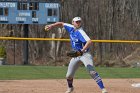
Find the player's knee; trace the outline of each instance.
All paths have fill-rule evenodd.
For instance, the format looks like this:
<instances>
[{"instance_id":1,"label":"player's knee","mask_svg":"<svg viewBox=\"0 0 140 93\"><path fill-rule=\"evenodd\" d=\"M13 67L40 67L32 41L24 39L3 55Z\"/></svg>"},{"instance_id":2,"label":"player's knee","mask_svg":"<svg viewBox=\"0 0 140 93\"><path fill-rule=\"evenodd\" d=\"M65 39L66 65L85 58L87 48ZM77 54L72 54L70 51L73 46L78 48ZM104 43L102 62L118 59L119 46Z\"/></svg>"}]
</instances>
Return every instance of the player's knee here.
<instances>
[{"instance_id":1,"label":"player's knee","mask_svg":"<svg viewBox=\"0 0 140 93\"><path fill-rule=\"evenodd\" d=\"M94 71L89 71L90 76L94 79L96 76L96 74L97 72L93 70Z\"/></svg>"},{"instance_id":2,"label":"player's knee","mask_svg":"<svg viewBox=\"0 0 140 93\"><path fill-rule=\"evenodd\" d=\"M94 71L93 66L89 64L89 65L86 66L87 69L90 73L90 71Z\"/></svg>"},{"instance_id":3,"label":"player's knee","mask_svg":"<svg viewBox=\"0 0 140 93\"><path fill-rule=\"evenodd\" d=\"M94 70L92 65L87 65L87 69L91 77L94 78L96 77L96 73L98 73Z\"/></svg>"}]
</instances>

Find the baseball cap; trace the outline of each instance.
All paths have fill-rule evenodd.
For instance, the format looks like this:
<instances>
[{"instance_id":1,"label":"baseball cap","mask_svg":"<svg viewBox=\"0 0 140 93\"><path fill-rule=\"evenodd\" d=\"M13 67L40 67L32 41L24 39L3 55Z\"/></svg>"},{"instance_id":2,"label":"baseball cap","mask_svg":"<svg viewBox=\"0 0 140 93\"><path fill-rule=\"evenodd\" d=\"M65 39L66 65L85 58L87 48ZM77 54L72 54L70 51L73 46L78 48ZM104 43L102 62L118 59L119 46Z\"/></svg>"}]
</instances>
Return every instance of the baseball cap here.
<instances>
[{"instance_id":1,"label":"baseball cap","mask_svg":"<svg viewBox=\"0 0 140 93\"><path fill-rule=\"evenodd\" d=\"M72 21L81 21L82 20L81 17L74 17Z\"/></svg>"}]
</instances>

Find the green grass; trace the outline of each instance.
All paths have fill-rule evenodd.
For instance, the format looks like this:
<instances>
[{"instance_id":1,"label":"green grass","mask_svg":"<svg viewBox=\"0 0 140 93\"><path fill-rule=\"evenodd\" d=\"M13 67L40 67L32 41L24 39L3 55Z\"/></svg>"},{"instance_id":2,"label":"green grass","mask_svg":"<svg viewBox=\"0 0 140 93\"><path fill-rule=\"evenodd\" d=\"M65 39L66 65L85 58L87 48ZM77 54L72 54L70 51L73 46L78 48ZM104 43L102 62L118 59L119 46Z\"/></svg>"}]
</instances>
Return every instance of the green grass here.
<instances>
[{"instance_id":1,"label":"green grass","mask_svg":"<svg viewBox=\"0 0 140 93\"><path fill-rule=\"evenodd\" d=\"M27 80L36 79L63 79L65 78L66 70L67 72L67 67L62 67L58 66L54 67L50 66L9 66L5 65L7 66L0 66L0 80L14 80L29 79ZM96 71L99 73L102 78L140 78L140 68L111 68L103 67L105 68L100 67L96 67ZM90 77L87 72L85 68L84 67L80 67L76 73L75 76L75 78L80 79L89 79Z\"/></svg>"}]
</instances>

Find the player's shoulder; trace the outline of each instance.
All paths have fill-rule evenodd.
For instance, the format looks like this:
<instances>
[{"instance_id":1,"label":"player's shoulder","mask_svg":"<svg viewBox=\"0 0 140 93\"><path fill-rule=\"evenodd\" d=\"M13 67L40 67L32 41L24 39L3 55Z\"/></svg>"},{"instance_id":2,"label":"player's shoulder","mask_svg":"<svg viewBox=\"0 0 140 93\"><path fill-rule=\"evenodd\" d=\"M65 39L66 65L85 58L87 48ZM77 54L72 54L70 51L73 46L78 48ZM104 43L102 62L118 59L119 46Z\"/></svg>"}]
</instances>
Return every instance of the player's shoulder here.
<instances>
[{"instance_id":1,"label":"player's shoulder","mask_svg":"<svg viewBox=\"0 0 140 93\"><path fill-rule=\"evenodd\" d=\"M87 34L86 33L81 26L78 30L79 33L83 35Z\"/></svg>"},{"instance_id":2,"label":"player's shoulder","mask_svg":"<svg viewBox=\"0 0 140 93\"><path fill-rule=\"evenodd\" d=\"M78 30L79 33L85 33L85 32L81 26Z\"/></svg>"}]
</instances>

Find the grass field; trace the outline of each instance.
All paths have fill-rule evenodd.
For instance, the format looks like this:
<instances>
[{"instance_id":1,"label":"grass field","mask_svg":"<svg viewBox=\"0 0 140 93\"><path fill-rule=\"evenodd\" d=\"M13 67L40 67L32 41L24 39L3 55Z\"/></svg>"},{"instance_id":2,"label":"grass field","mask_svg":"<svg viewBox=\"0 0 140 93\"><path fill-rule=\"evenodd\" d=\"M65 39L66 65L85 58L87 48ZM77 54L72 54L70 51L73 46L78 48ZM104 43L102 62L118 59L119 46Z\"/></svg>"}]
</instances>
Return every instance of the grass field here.
<instances>
[{"instance_id":1,"label":"grass field","mask_svg":"<svg viewBox=\"0 0 140 93\"><path fill-rule=\"evenodd\" d=\"M0 80L20 80L27 79L25 80L38 79L63 79L65 78L66 70L67 72L67 67L55 66L57 67L49 66L12 66L14 65L10 66L4 65L6 66L0 66ZM99 73L102 78L140 78L140 68L116 68L100 67L96 67L96 71ZM80 79L89 79L90 77L87 72L85 68L84 67L80 67L76 73L75 78Z\"/></svg>"}]
</instances>

